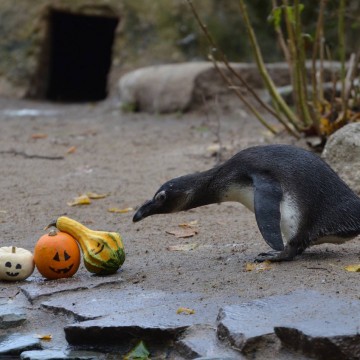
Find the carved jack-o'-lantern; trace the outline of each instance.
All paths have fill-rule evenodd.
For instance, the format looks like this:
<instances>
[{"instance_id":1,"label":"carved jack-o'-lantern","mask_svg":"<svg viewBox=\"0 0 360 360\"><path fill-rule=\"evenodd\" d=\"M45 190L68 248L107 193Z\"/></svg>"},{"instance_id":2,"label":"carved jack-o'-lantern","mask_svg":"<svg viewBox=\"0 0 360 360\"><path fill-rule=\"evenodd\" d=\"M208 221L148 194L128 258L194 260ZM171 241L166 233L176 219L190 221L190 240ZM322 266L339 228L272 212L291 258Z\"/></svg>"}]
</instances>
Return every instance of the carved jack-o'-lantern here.
<instances>
[{"instance_id":1,"label":"carved jack-o'-lantern","mask_svg":"<svg viewBox=\"0 0 360 360\"><path fill-rule=\"evenodd\" d=\"M33 254L29 251L25 249L12 246L5 247L0 247L0 279L10 281L18 281L23 280L30 276L33 273L35 265L34 263Z\"/></svg>"},{"instance_id":2,"label":"carved jack-o'-lantern","mask_svg":"<svg viewBox=\"0 0 360 360\"><path fill-rule=\"evenodd\" d=\"M59 232L55 230L51 230L48 234L43 235L36 244L34 250L34 258L37 269L46 279L55 279L71 277L77 272L80 264L80 250L74 238L68 234L63 232Z\"/></svg>"}]
</instances>

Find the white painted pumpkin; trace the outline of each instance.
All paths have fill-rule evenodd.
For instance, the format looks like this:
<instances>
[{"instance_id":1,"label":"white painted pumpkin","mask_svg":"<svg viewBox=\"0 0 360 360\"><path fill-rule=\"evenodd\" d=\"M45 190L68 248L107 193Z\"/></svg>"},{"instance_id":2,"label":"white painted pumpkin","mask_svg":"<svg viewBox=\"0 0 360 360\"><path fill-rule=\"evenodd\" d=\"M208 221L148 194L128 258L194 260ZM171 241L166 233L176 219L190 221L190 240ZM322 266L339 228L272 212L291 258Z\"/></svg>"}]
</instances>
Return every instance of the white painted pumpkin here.
<instances>
[{"instance_id":1,"label":"white painted pumpkin","mask_svg":"<svg viewBox=\"0 0 360 360\"><path fill-rule=\"evenodd\" d=\"M0 247L0 280L14 281L18 281L23 280L30 276L33 273L35 265L33 255L30 251L25 249L12 246Z\"/></svg>"}]
</instances>

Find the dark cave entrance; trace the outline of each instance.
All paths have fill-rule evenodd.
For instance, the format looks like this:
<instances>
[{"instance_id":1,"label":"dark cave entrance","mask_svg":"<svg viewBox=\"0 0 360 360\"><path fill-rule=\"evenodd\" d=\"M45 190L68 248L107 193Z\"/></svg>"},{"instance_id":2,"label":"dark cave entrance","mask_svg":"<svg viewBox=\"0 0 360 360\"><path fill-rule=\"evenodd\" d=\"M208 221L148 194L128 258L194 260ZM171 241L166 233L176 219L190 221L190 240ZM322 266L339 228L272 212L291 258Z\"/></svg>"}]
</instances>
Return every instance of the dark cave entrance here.
<instances>
[{"instance_id":1,"label":"dark cave entrance","mask_svg":"<svg viewBox=\"0 0 360 360\"><path fill-rule=\"evenodd\" d=\"M43 91L42 97L53 101L72 102L98 101L105 99L108 93L107 82L112 60L112 50L115 31L120 18L113 16L106 16L75 14L63 11L51 10L49 18L49 29L46 48L47 58L43 65L47 66L47 70L41 69L46 83L42 85Z\"/></svg>"}]
</instances>

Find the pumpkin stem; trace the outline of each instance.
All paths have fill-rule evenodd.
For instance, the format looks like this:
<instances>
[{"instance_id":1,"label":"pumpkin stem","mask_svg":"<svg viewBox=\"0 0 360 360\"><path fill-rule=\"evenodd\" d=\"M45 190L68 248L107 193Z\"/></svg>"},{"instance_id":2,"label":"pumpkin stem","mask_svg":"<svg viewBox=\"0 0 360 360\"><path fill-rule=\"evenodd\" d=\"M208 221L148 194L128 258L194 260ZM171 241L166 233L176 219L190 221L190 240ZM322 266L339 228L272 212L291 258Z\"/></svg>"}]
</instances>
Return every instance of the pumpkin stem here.
<instances>
[{"instance_id":1,"label":"pumpkin stem","mask_svg":"<svg viewBox=\"0 0 360 360\"><path fill-rule=\"evenodd\" d=\"M16 247L14 246L12 246L12 253L16 253Z\"/></svg>"},{"instance_id":2,"label":"pumpkin stem","mask_svg":"<svg viewBox=\"0 0 360 360\"><path fill-rule=\"evenodd\" d=\"M56 227L57 220L53 220L52 222L47 225L44 229L45 230L49 229L51 227Z\"/></svg>"},{"instance_id":3,"label":"pumpkin stem","mask_svg":"<svg viewBox=\"0 0 360 360\"><path fill-rule=\"evenodd\" d=\"M48 234L48 236L56 236L58 233L56 229L51 229Z\"/></svg>"}]
</instances>

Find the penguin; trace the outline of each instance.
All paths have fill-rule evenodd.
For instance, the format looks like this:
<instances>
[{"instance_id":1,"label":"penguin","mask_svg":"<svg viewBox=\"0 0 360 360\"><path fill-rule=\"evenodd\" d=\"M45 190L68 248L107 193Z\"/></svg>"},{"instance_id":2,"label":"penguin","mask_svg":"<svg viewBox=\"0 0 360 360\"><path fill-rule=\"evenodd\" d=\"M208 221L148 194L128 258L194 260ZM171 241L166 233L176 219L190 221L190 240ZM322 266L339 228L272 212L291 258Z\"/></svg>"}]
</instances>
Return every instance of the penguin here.
<instances>
[{"instance_id":1,"label":"penguin","mask_svg":"<svg viewBox=\"0 0 360 360\"><path fill-rule=\"evenodd\" d=\"M310 246L325 243L341 244L360 234L360 199L324 160L312 152L294 146L277 144L250 147L241 151L225 162L211 169L175 178L166 182L160 187L151 200L145 202L136 212L133 217L133 222L137 222L151 215L173 213L211 204L232 201L240 202L255 214L256 221L261 234L265 241L273 250L259 255L254 260L258 262L267 260L276 262L292 260Z\"/></svg>"}]
</instances>

